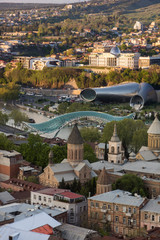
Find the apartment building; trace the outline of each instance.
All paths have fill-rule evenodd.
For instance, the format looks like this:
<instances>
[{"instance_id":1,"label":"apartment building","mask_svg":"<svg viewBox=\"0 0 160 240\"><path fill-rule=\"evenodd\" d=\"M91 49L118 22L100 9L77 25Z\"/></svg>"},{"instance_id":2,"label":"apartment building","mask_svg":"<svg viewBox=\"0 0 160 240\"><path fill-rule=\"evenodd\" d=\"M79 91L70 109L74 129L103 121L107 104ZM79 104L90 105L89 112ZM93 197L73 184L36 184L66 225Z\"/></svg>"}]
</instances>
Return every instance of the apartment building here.
<instances>
[{"instance_id":1,"label":"apartment building","mask_svg":"<svg viewBox=\"0 0 160 240\"><path fill-rule=\"evenodd\" d=\"M19 171L19 167L20 167L23 161L23 159L22 155L18 152L13 150L14 151L10 151L0 150L0 181L7 180L13 177L17 177Z\"/></svg>"},{"instance_id":2,"label":"apartment building","mask_svg":"<svg viewBox=\"0 0 160 240\"><path fill-rule=\"evenodd\" d=\"M114 190L116 191L112 191L101 194L88 198L88 219L89 225L95 229L98 226L104 230L108 227L110 227L112 232L113 232L119 235L130 235L135 234L139 232L141 226L140 217L140 209L144 206L147 201L146 199L138 195L134 196L133 197L131 193L120 190Z\"/></svg>"},{"instance_id":3,"label":"apartment building","mask_svg":"<svg viewBox=\"0 0 160 240\"><path fill-rule=\"evenodd\" d=\"M147 230L153 229L157 227L159 227L160 229L160 194L156 199L152 199L148 201L148 202L141 210L141 228L145 228Z\"/></svg>"},{"instance_id":4,"label":"apartment building","mask_svg":"<svg viewBox=\"0 0 160 240\"><path fill-rule=\"evenodd\" d=\"M31 191L31 204L38 204L46 206L53 207L63 210L67 210L67 222L71 224L78 225L84 225L87 221L87 201L85 197L79 194L74 193L69 190L64 189L50 188L46 188L41 190L35 191Z\"/></svg>"}]
</instances>

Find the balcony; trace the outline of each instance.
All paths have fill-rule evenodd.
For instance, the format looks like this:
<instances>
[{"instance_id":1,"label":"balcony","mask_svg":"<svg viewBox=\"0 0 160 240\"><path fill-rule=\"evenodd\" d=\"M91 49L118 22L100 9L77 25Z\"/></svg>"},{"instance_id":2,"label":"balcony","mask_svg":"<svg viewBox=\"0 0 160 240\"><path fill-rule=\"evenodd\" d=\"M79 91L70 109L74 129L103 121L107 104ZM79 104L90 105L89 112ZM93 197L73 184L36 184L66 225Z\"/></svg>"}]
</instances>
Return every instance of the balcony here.
<instances>
[{"instance_id":1,"label":"balcony","mask_svg":"<svg viewBox=\"0 0 160 240\"><path fill-rule=\"evenodd\" d=\"M107 213L107 209L103 209L102 207L101 212L106 213Z\"/></svg>"}]
</instances>

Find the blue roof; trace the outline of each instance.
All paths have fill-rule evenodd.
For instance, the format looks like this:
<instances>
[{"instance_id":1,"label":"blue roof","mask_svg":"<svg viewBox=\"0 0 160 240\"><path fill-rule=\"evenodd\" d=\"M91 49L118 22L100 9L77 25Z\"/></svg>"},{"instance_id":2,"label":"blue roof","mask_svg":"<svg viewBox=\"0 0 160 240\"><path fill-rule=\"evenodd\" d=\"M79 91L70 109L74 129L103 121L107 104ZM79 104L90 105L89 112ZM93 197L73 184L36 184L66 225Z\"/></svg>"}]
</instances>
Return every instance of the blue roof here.
<instances>
[{"instance_id":1,"label":"blue roof","mask_svg":"<svg viewBox=\"0 0 160 240\"><path fill-rule=\"evenodd\" d=\"M27 123L27 125L35 131L38 131L44 133L49 133L57 131L64 127L64 126L70 122L75 121L73 120L79 119L85 117L91 117L97 119L101 119L103 122L118 121L122 120L126 118L134 118L134 113L131 114L126 116L115 116L105 113L98 112L94 111L81 111L77 112L74 112L61 115L50 120L49 121L38 124L32 123Z\"/></svg>"}]
</instances>

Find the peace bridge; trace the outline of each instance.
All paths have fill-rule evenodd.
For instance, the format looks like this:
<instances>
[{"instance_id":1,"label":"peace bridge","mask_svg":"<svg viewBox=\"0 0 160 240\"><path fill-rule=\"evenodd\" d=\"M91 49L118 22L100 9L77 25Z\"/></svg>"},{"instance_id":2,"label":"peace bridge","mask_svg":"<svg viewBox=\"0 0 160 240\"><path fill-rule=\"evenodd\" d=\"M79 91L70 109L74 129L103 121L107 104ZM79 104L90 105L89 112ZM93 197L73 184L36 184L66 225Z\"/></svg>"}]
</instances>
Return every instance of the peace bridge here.
<instances>
[{"instance_id":1,"label":"peace bridge","mask_svg":"<svg viewBox=\"0 0 160 240\"><path fill-rule=\"evenodd\" d=\"M93 120L97 120L100 122L106 123L112 121L119 121L127 118L130 119L134 118L134 113L131 114L126 116L115 116L105 113L98 112L94 111L81 111L77 112L74 112L61 115L54 118L50 120L39 124L33 123L26 123L26 125L32 130L30 131L35 131L39 133L51 133L55 132L55 137L59 131L66 125L76 120L81 120L79 119L85 118Z\"/></svg>"}]
</instances>

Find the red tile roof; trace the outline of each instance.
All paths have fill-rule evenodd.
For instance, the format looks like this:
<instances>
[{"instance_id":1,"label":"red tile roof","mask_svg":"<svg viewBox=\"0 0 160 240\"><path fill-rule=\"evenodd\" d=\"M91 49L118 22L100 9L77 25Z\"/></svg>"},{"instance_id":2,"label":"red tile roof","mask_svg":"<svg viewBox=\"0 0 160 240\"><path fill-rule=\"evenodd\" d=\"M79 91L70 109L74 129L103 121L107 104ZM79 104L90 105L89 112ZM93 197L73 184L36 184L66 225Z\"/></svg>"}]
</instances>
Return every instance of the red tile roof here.
<instances>
[{"instance_id":1,"label":"red tile roof","mask_svg":"<svg viewBox=\"0 0 160 240\"><path fill-rule=\"evenodd\" d=\"M39 227L30 231L40 233L44 234L51 235L53 234L53 228L47 224L46 225Z\"/></svg>"},{"instance_id":2,"label":"red tile roof","mask_svg":"<svg viewBox=\"0 0 160 240\"><path fill-rule=\"evenodd\" d=\"M73 199L80 198L84 196L82 195L71 192L63 192L59 194L61 195L68 198Z\"/></svg>"},{"instance_id":3,"label":"red tile roof","mask_svg":"<svg viewBox=\"0 0 160 240\"><path fill-rule=\"evenodd\" d=\"M43 189L35 191L42 194L51 195L52 196L56 194L60 194L64 192L68 192L69 191L70 193L70 190L65 189L51 188L45 188Z\"/></svg>"}]
</instances>

